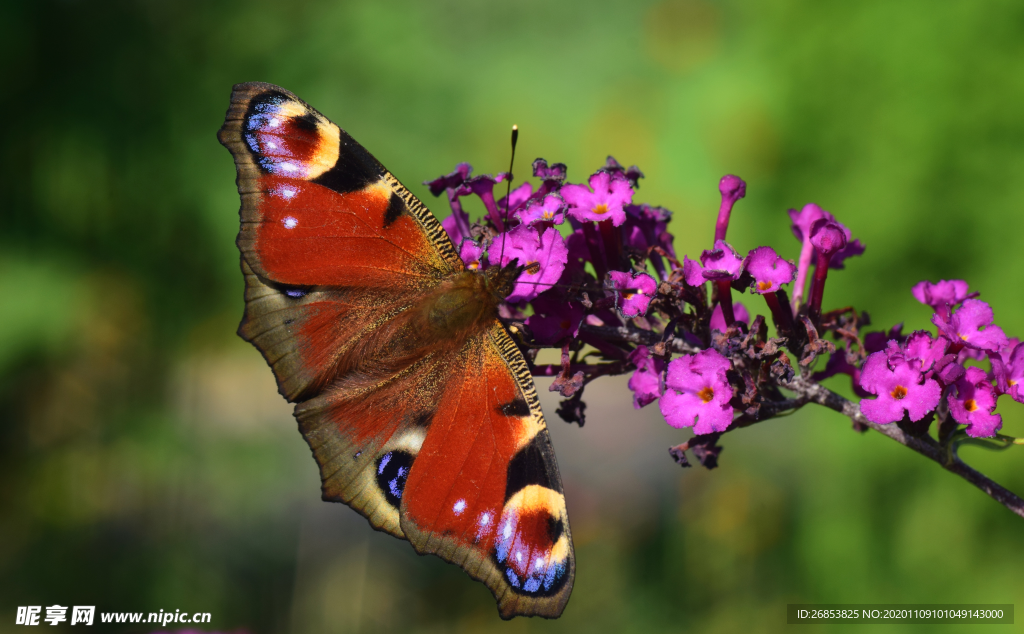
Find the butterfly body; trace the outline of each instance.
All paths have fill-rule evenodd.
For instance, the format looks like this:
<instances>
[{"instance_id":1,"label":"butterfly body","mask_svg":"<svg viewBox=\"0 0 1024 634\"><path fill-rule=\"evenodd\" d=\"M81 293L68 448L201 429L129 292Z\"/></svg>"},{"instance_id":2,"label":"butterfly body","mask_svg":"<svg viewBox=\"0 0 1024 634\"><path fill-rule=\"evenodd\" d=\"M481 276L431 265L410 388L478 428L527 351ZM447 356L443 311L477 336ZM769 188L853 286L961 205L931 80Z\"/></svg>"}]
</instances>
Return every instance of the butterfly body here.
<instances>
[{"instance_id":1,"label":"butterfly body","mask_svg":"<svg viewBox=\"0 0 1024 634\"><path fill-rule=\"evenodd\" d=\"M497 316L497 300L491 291L488 277L480 273L465 271L456 274L414 298L409 307L392 316L388 320L356 342L347 354L339 358L334 372L342 375L355 372L371 375L390 376L431 355L456 353L470 339L479 335L489 327Z\"/></svg>"},{"instance_id":2,"label":"butterfly body","mask_svg":"<svg viewBox=\"0 0 1024 634\"><path fill-rule=\"evenodd\" d=\"M456 342L477 334L491 326L498 315L498 306L503 296L510 291L518 274L515 266L504 270L495 268L484 271L463 271L444 281L426 297L419 308L417 325L437 339Z\"/></svg>"},{"instance_id":3,"label":"butterfly body","mask_svg":"<svg viewBox=\"0 0 1024 634\"><path fill-rule=\"evenodd\" d=\"M409 541L420 554L432 553L460 566L493 591L503 618L521 615L559 616L571 592L574 570L571 536L557 466L528 366L497 316L499 305L523 270L515 265L467 271L437 219L353 138L288 91L265 83L236 85L220 139L234 155L242 204L238 241L246 285L246 311L238 333L258 348L274 371L282 395L296 404L295 416L320 468L323 499L343 502L365 515L374 527Z\"/></svg>"}]
</instances>

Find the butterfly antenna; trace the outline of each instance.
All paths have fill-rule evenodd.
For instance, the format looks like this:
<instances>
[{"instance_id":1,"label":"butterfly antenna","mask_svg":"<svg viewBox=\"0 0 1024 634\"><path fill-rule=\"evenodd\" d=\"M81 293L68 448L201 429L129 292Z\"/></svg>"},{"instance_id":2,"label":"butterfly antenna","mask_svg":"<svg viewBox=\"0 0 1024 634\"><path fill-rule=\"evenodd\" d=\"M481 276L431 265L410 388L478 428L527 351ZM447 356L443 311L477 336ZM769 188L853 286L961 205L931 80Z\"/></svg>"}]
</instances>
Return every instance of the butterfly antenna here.
<instances>
[{"instance_id":1,"label":"butterfly antenna","mask_svg":"<svg viewBox=\"0 0 1024 634\"><path fill-rule=\"evenodd\" d=\"M518 137L518 126L513 124L511 135L511 153L510 166L508 172L507 184L506 205L505 215L502 221L506 228L507 227L511 205L510 195L511 191L512 171L514 164L515 153ZM503 253L506 240L503 237L502 246L499 257L499 267L503 259Z\"/></svg>"}]
</instances>

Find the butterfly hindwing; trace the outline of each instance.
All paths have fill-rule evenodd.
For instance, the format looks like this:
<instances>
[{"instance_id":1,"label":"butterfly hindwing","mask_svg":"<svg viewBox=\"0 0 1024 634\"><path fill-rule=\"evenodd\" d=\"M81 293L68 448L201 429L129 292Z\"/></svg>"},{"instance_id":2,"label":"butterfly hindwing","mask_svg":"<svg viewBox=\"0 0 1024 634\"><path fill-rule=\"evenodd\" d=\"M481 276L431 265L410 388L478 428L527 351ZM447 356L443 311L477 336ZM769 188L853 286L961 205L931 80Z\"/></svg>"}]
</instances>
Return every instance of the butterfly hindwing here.
<instances>
[{"instance_id":1,"label":"butterfly hindwing","mask_svg":"<svg viewBox=\"0 0 1024 634\"><path fill-rule=\"evenodd\" d=\"M553 617L559 616L571 592L574 574L572 542L559 472L534 386L524 359L503 327L496 323L492 329L468 344L462 351L458 375L450 378L406 483L402 507L402 530L418 551L433 553L464 568L473 577L484 582L495 595L503 618L525 613Z\"/></svg>"},{"instance_id":2,"label":"butterfly hindwing","mask_svg":"<svg viewBox=\"0 0 1024 634\"><path fill-rule=\"evenodd\" d=\"M559 616L570 594L574 573L572 543L557 465L526 361L495 315L496 303L482 273L468 273L437 219L368 152L341 129L290 92L268 83L237 84L219 139L234 155L241 200L239 246L246 285L246 310L238 333L260 350L275 373L281 393L296 405L295 416L321 470L323 499L344 502L367 517L374 527L410 541L420 554L433 553L460 566L493 591L503 618L521 615ZM452 308L468 299L471 319L448 323Z\"/></svg>"},{"instance_id":3,"label":"butterfly hindwing","mask_svg":"<svg viewBox=\"0 0 1024 634\"><path fill-rule=\"evenodd\" d=\"M345 502L366 516L376 528L410 540L417 552L435 554L464 568L470 576L485 583L497 597L500 614L506 619L518 614L556 617L561 613L572 589L574 574L572 542L559 473L533 383L521 354L499 322L492 329L466 341L460 349L439 355L426 355L407 370L362 388L359 372L342 375L324 393L295 407L300 426L320 466L324 500Z\"/></svg>"},{"instance_id":4,"label":"butterfly hindwing","mask_svg":"<svg viewBox=\"0 0 1024 634\"><path fill-rule=\"evenodd\" d=\"M321 471L323 500L345 502L367 517L374 527L404 538L399 515L406 480L428 432L430 421L436 410L437 389L446 372L442 361L429 355L403 372L366 384L357 371L339 377L323 394L297 405L295 413L300 429L310 446Z\"/></svg>"}]
</instances>

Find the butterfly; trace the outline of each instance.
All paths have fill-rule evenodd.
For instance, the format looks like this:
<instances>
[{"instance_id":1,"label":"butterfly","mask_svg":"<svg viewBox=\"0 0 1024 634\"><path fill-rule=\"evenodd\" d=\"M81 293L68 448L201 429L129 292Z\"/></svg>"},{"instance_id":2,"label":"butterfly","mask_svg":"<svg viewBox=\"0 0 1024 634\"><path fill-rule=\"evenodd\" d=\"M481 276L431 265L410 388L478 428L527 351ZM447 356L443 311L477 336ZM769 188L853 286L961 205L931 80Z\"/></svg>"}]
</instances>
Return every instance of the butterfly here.
<instances>
[{"instance_id":1,"label":"butterfly","mask_svg":"<svg viewBox=\"0 0 1024 634\"><path fill-rule=\"evenodd\" d=\"M572 540L557 463L527 363L497 315L497 307L523 269L515 264L468 271L441 225L428 209L350 135L289 91L268 83L236 84L218 140L231 151L237 170L241 225L237 240L245 283L245 312L237 333L261 352L273 371L281 394L295 405L294 415L320 469L323 500L342 502L364 515L374 528L409 541L418 554L432 553L458 566L492 590L502 619L524 614L558 618L572 591L575 568Z\"/></svg>"}]
</instances>

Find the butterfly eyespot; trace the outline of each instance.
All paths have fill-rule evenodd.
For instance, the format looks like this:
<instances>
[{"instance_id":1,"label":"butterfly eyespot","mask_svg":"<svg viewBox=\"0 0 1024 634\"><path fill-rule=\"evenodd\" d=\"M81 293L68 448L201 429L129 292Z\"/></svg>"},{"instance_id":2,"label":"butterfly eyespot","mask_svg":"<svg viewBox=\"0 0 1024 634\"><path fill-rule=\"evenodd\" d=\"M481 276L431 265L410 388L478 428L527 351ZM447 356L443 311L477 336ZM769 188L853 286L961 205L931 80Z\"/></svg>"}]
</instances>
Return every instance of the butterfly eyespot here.
<instances>
[{"instance_id":1,"label":"butterfly eyespot","mask_svg":"<svg viewBox=\"0 0 1024 634\"><path fill-rule=\"evenodd\" d=\"M493 557L518 595L549 596L559 592L568 579L570 550L571 546L564 530L564 500L558 492L542 486L532 485L523 489L508 501L502 514L502 520L495 541Z\"/></svg>"},{"instance_id":2,"label":"butterfly eyespot","mask_svg":"<svg viewBox=\"0 0 1024 634\"><path fill-rule=\"evenodd\" d=\"M301 298L308 294L308 291L302 289L296 288L288 288L283 291L285 295L290 298Z\"/></svg>"},{"instance_id":3,"label":"butterfly eyespot","mask_svg":"<svg viewBox=\"0 0 1024 634\"><path fill-rule=\"evenodd\" d=\"M396 508L400 507L401 499L409 472L415 457L406 451L396 450L383 454L377 461L376 481L387 501Z\"/></svg>"}]
</instances>

